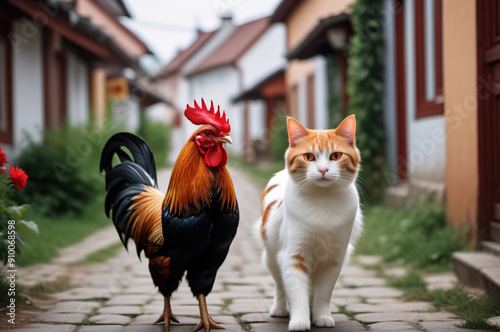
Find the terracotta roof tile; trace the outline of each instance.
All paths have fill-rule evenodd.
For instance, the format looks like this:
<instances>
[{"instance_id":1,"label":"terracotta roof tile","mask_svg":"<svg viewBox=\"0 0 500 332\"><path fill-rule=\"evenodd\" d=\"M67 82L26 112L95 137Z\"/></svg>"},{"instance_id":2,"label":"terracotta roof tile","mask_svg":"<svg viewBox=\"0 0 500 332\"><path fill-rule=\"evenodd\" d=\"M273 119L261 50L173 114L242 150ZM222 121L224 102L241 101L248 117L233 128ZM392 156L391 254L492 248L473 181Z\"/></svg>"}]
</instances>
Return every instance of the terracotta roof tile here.
<instances>
[{"instance_id":1,"label":"terracotta roof tile","mask_svg":"<svg viewBox=\"0 0 500 332\"><path fill-rule=\"evenodd\" d=\"M200 48L214 35L217 30L209 32L200 32L197 39L186 49L182 51L172 60L164 67L160 70L156 76L156 78L160 78L167 77L176 72L177 72L184 63Z\"/></svg>"},{"instance_id":2,"label":"terracotta roof tile","mask_svg":"<svg viewBox=\"0 0 500 332\"><path fill-rule=\"evenodd\" d=\"M239 26L236 26L232 34L213 52L209 55L196 67L186 75L194 75L210 69L229 64L233 64L244 54L246 50L254 44L258 39L268 28L270 24L269 17L265 17Z\"/></svg>"}]
</instances>

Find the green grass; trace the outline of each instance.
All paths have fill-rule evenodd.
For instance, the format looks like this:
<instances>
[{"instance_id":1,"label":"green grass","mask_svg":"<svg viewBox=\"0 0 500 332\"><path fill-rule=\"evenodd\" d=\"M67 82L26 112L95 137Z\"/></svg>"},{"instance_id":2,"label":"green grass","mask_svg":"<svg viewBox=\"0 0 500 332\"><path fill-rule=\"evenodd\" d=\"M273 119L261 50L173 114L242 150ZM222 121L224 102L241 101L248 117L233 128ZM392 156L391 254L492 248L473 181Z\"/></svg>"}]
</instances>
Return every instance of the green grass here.
<instances>
[{"instance_id":1,"label":"green grass","mask_svg":"<svg viewBox=\"0 0 500 332\"><path fill-rule=\"evenodd\" d=\"M404 291L404 295L401 297L406 301L431 301L432 299L428 291L425 283L419 274L415 271L410 271L408 274L402 277L388 277L386 282L387 286L396 288L400 289Z\"/></svg>"},{"instance_id":2,"label":"green grass","mask_svg":"<svg viewBox=\"0 0 500 332\"><path fill-rule=\"evenodd\" d=\"M467 293L463 286L458 285L446 290L439 289L435 290L428 290L425 283L417 272L411 271L406 276L387 278L387 285L393 287L400 289L404 292L402 298L407 301L422 301L431 302L434 311L444 310L455 314L463 322L460 327L479 330L489 330L500 331L500 327L488 324L486 319L500 315L500 303L492 301L485 296L473 296Z\"/></svg>"},{"instance_id":3,"label":"green grass","mask_svg":"<svg viewBox=\"0 0 500 332\"><path fill-rule=\"evenodd\" d=\"M429 272L445 271L451 269L451 260L453 252L469 249L463 229L455 229L446 223L445 207L431 205L404 209L393 209L386 206L377 205L364 207L365 223L363 234L357 245L356 254L364 254L381 255L385 262L403 265Z\"/></svg>"},{"instance_id":4,"label":"green grass","mask_svg":"<svg viewBox=\"0 0 500 332\"><path fill-rule=\"evenodd\" d=\"M67 214L62 216L48 217L37 214L32 210L26 219L33 220L37 223L39 230L39 235L33 234L27 234L26 238L27 246L21 248L21 254L16 256L16 263L20 266L26 266L38 263L43 263L48 262L57 255L58 249L74 244L80 241L97 230L105 226L111 225L111 222L105 215L103 206L104 194L101 198L95 199L95 202L89 205L81 215Z\"/></svg>"},{"instance_id":5,"label":"green grass","mask_svg":"<svg viewBox=\"0 0 500 332\"><path fill-rule=\"evenodd\" d=\"M448 290L435 290L430 292L433 306L437 309L443 309L451 312L455 314L463 320L461 327L471 329L500 331L500 327L486 323L486 319L500 315L500 303L489 300L486 296L473 297L467 293L462 286L456 286Z\"/></svg>"},{"instance_id":6,"label":"green grass","mask_svg":"<svg viewBox=\"0 0 500 332\"><path fill-rule=\"evenodd\" d=\"M49 294L61 292L69 289L73 287L72 286L67 280L63 279L64 280L59 280L56 282L48 282L38 283L29 290L38 293L45 293Z\"/></svg>"},{"instance_id":7,"label":"green grass","mask_svg":"<svg viewBox=\"0 0 500 332\"><path fill-rule=\"evenodd\" d=\"M234 169L238 169L246 173L257 185L263 189L272 176L277 172L281 171L284 167L284 162L273 162L262 164L248 164L244 162L241 158L233 157L229 157L228 166Z\"/></svg>"},{"instance_id":8,"label":"green grass","mask_svg":"<svg viewBox=\"0 0 500 332\"><path fill-rule=\"evenodd\" d=\"M84 265L96 263L101 263L106 261L110 258L114 256L121 250L124 248L122 243L120 242L121 243L117 243L110 246L97 251L87 256L86 258L79 261L74 264L76 265Z\"/></svg>"}]
</instances>

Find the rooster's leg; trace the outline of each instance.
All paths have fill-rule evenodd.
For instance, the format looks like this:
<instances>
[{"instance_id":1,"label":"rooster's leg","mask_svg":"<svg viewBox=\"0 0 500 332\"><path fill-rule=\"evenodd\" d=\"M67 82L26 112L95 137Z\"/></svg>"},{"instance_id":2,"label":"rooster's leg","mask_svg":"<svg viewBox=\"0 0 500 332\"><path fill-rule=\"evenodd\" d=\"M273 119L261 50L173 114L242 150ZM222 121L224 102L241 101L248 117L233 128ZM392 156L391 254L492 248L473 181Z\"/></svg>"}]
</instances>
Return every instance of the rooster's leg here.
<instances>
[{"instance_id":1,"label":"rooster's leg","mask_svg":"<svg viewBox=\"0 0 500 332\"><path fill-rule=\"evenodd\" d=\"M163 321L165 326L165 332L169 332L170 320L175 321L173 322L179 323L179 321L173 314L171 308L170 302L170 298L168 297L164 297L164 311L155 323L155 324Z\"/></svg>"},{"instance_id":2,"label":"rooster's leg","mask_svg":"<svg viewBox=\"0 0 500 332\"><path fill-rule=\"evenodd\" d=\"M201 294L200 294L196 297L198 297L200 312L200 317L201 319L197 326L195 327L194 331L197 331L201 329L201 328L205 328L205 332L209 332L211 328L218 329L224 329L224 327L218 323L214 322L210 315L209 315L206 302L205 295Z\"/></svg>"}]
</instances>

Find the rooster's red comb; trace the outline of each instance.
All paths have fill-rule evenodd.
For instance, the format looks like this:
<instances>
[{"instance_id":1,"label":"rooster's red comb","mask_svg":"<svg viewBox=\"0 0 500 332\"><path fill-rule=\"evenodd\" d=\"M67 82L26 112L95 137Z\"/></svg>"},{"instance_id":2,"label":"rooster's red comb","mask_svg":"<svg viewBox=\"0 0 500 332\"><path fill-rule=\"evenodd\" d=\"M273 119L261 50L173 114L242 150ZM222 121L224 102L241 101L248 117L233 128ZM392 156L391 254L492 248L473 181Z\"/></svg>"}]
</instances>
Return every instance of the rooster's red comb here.
<instances>
[{"instance_id":1,"label":"rooster's red comb","mask_svg":"<svg viewBox=\"0 0 500 332\"><path fill-rule=\"evenodd\" d=\"M184 114L186 118L196 125L207 124L213 125L220 132L228 134L231 128L225 112L220 110L220 106L218 106L216 111L212 100L211 102L210 109L208 109L202 97L201 102L201 108L194 99L194 107L190 107L187 103Z\"/></svg>"}]
</instances>

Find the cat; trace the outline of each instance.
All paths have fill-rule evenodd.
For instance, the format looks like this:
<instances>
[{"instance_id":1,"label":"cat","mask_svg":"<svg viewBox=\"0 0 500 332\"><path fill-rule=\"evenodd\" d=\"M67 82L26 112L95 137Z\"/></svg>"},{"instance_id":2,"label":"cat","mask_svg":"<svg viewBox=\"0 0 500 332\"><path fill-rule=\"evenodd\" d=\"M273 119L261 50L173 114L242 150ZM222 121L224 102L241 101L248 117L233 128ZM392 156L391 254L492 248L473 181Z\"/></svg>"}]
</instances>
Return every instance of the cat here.
<instances>
[{"instance_id":1,"label":"cat","mask_svg":"<svg viewBox=\"0 0 500 332\"><path fill-rule=\"evenodd\" d=\"M303 331L311 329L310 306L310 295L312 295L312 321L314 326L323 327L333 327L335 323L330 311L330 302L333 290L345 260L351 253L363 227L362 214L355 182L360 166L360 156L355 144L355 136L356 124L355 117L351 114L336 129L326 130L311 130L304 127L296 120L289 117L287 123L289 146L285 154L286 164L285 169L275 174L268 183L262 195L262 216L259 222L261 233L264 243L264 261L275 280L276 290L273 304L269 312L271 316L284 317L290 312L289 331Z\"/></svg>"}]
</instances>

